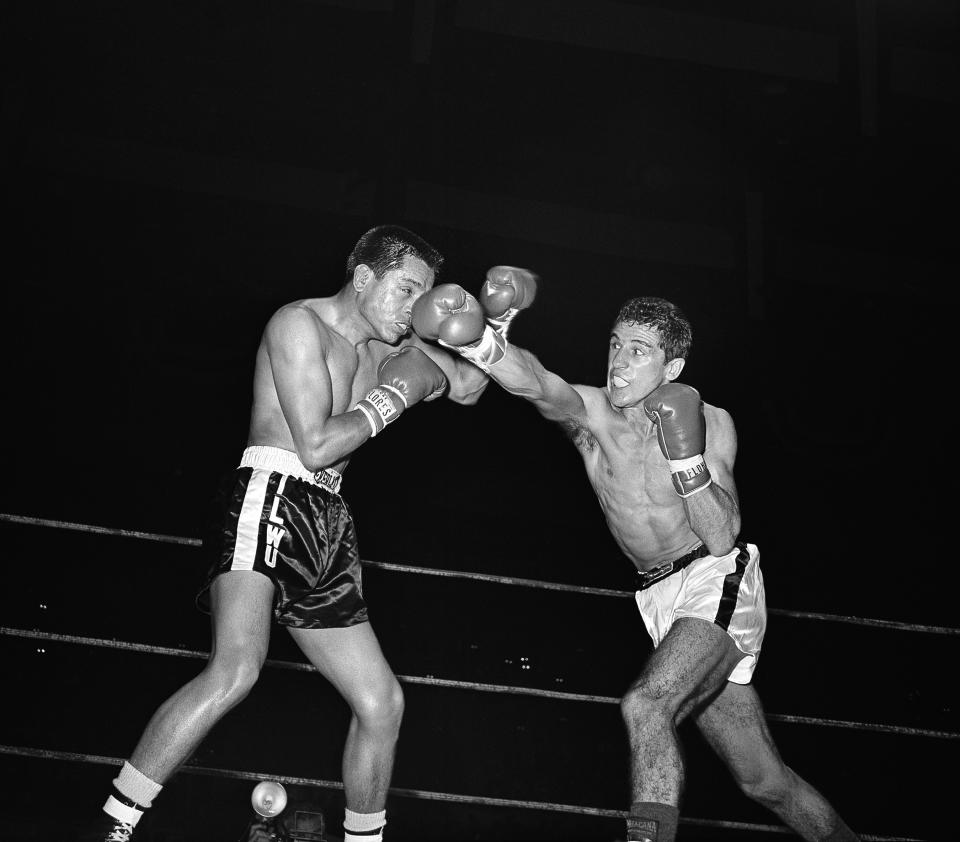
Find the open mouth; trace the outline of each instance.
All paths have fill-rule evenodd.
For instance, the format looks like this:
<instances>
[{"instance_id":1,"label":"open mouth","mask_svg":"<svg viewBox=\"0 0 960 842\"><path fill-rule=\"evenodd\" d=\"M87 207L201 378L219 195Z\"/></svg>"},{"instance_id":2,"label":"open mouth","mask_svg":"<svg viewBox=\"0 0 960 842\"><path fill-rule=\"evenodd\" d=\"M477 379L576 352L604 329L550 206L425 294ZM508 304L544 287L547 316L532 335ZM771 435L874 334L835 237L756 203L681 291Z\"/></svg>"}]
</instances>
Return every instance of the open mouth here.
<instances>
[{"instance_id":1,"label":"open mouth","mask_svg":"<svg viewBox=\"0 0 960 842\"><path fill-rule=\"evenodd\" d=\"M612 385L616 388L623 388L629 385L629 381L623 378L618 375L614 375L611 379Z\"/></svg>"},{"instance_id":2,"label":"open mouth","mask_svg":"<svg viewBox=\"0 0 960 842\"><path fill-rule=\"evenodd\" d=\"M409 323L403 322L395 322L394 324L401 334L406 333L410 327Z\"/></svg>"}]
</instances>

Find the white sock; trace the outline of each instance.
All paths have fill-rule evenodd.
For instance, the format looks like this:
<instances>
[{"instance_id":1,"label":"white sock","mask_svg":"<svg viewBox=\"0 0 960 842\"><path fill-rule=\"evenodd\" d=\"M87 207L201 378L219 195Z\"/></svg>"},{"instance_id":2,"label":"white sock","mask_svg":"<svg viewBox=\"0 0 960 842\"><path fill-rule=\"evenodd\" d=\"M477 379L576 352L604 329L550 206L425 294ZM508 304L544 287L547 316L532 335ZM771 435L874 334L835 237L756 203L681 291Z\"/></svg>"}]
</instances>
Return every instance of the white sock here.
<instances>
[{"instance_id":1,"label":"white sock","mask_svg":"<svg viewBox=\"0 0 960 842\"><path fill-rule=\"evenodd\" d=\"M113 784L121 794L132 800L142 807L147 808L151 806L153 798L157 796L162 789L162 785L152 780L135 768L127 760L123 766L117 778L113 780Z\"/></svg>"},{"instance_id":2,"label":"white sock","mask_svg":"<svg viewBox=\"0 0 960 842\"><path fill-rule=\"evenodd\" d=\"M382 842L383 827L386 825L385 810L375 813L356 813L346 808L344 823L344 842Z\"/></svg>"},{"instance_id":3,"label":"white sock","mask_svg":"<svg viewBox=\"0 0 960 842\"><path fill-rule=\"evenodd\" d=\"M116 819L134 827L143 815L143 811L151 806L153 800L160 792L162 786L141 773L128 762L125 762L117 778L113 780L117 795L110 795L103 807L104 812Z\"/></svg>"}]
</instances>

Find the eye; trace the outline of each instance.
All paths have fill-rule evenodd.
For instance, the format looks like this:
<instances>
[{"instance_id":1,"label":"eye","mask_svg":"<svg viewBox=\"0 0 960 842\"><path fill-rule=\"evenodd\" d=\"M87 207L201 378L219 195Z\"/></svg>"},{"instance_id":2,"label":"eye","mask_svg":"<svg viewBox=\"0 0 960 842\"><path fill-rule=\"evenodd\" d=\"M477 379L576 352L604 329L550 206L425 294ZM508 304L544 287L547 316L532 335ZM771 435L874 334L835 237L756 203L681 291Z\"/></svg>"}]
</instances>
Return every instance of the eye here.
<instances>
[{"instance_id":1,"label":"eye","mask_svg":"<svg viewBox=\"0 0 960 842\"><path fill-rule=\"evenodd\" d=\"M401 292L406 295L411 295L412 293L412 288L408 287L401 287Z\"/></svg>"}]
</instances>

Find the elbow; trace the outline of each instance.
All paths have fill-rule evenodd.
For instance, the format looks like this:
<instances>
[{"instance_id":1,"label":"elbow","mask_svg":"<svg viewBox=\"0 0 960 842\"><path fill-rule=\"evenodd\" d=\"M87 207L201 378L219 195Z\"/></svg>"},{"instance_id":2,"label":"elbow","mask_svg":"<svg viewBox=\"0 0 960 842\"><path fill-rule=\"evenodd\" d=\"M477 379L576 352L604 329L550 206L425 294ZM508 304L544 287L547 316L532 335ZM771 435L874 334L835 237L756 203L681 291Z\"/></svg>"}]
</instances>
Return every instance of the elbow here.
<instances>
[{"instance_id":1,"label":"elbow","mask_svg":"<svg viewBox=\"0 0 960 842\"><path fill-rule=\"evenodd\" d=\"M741 525L741 521L739 515L735 515L728 520L727 527L720 538L720 545L716 548L720 551L711 553L715 555L726 555L734 550L739 536Z\"/></svg>"},{"instance_id":2,"label":"elbow","mask_svg":"<svg viewBox=\"0 0 960 842\"><path fill-rule=\"evenodd\" d=\"M741 525L741 518L738 511L728 521L727 538L732 549L740 535Z\"/></svg>"},{"instance_id":3,"label":"elbow","mask_svg":"<svg viewBox=\"0 0 960 842\"><path fill-rule=\"evenodd\" d=\"M726 556L734 550L736 545L736 537L731 537L727 535L716 536L704 542L711 556L718 557Z\"/></svg>"},{"instance_id":4,"label":"elbow","mask_svg":"<svg viewBox=\"0 0 960 842\"><path fill-rule=\"evenodd\" d=\"M459 390L455 391L451 390L448 394L449 399L461 405L468 406L472 406L477 403L489 384L489 379L484 379L484 381L475 388L467 390Z\"/></svg>"},{"instance_id":5,"label":"elbow","mask_svg":"<svg viewBox=\"0 0 960 842\"><path fill-rule=\"evenodd\" d=\"M719 530L715 538L717 546L707 545L713 555L725 555L733 551L740 533L741 523L739 513L735 513L726 520L723 529Z\"/></svg>"},{"instance_id":6,"label":"elbow","mask_svg":"<svg viewBox=\"0 0 960 842\"><path fill-rule=\"evenodd\" d=\"M318 451L302 450L298 449L297 453L300 461L307 470L314 473L323 469L329 465L331 461L325 458L322 451Z\"/></svg>"},{"instance_id":7,"label":"elbow","mask_svg":"<svg viewBox=\"0 0 960 842\"><path fill-rule=\"evenodd\" d=\"M326 438L318 434L311 434L295 441L295 447L299 460L307 470L314 472L324 469L339 460L332 451Z\"/></svg>"}]
</instances>

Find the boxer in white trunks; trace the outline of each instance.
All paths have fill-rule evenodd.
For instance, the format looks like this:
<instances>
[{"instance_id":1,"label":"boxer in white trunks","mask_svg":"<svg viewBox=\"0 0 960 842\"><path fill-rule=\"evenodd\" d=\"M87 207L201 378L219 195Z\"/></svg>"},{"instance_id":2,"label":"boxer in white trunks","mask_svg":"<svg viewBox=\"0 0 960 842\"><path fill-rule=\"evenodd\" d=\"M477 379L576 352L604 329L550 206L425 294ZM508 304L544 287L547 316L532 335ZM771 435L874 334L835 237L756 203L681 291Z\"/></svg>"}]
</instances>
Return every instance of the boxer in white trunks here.
<instances>
[{"instance_id":1,"label":"boxer in white trunks","mask_svg":"<svg viewBox=\"0 0 960 842\"><path fill-rule=\"evenodd\" d=\"M455 348L508 391L530 400L544 417L563 426L576 446L616 543L637 569L636 601L655 648L639 677L624 695L621 706L631 748L631 804L627 839L639 842L674 842L684 784L684 764L676 730L679 721L690 716L748 796L769 808L804 839L835 842L858 839L823 796L783 762L769 732L759 698L750 682L760 651L767 619L758 548L739 539L741 518L733 472L737 446L735 426L729 412L701 401L698 391L677 382L692 342L692 327L677 306L657 297L628 300L618 313L609 340L605 387L570 385L490 327L480 339ZM533 280L518 274L515 285L521 301ZM444 335L443 323L423 336ZM418 303L414 313L414 329L418 329Z\"/></svg>"}]
</instances>

